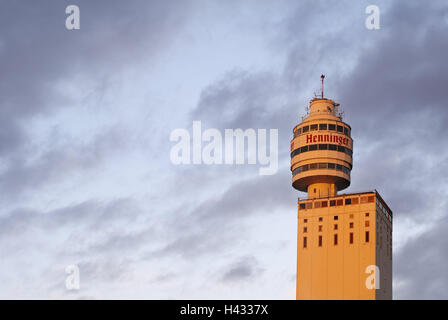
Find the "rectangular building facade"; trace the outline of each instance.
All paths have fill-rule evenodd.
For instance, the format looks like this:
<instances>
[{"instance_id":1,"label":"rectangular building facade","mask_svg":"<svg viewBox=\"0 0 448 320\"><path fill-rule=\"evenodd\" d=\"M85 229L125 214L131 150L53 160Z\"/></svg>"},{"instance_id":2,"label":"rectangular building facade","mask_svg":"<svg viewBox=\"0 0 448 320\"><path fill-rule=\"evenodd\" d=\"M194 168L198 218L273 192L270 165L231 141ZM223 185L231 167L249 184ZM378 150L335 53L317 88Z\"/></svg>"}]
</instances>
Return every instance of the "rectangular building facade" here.
<instances>
[{"instance_id":1,"label":"rectangular building facade","mask_svg":"<svg viewBox=\"0 0 448 320\"><path fill-rule=\"evenodd\" d=\"M365 300L384 299L392 299L392 212L377 191L337 195L332 197L303 200L298 200L298 248L297 271L297 299L361 299Z\"/></svg>"}]
</instances>

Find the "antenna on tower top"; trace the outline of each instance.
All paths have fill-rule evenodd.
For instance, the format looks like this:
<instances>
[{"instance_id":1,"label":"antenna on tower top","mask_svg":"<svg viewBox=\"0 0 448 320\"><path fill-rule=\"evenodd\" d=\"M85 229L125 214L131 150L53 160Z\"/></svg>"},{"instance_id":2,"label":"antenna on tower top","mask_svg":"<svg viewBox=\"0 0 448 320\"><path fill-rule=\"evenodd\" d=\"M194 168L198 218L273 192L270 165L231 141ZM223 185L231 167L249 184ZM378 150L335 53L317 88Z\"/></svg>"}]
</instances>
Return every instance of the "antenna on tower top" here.
<instances>
[{"instance_id":1,"label":"antenna on tower top","mask_svg":"<svg viewBox=\"0 0 448 320\"><path fill-rule=\"evenodd\" d=\"M323 99L324 97L324 81L325 75L322 74L321 76L322 84L322 90L321 95Z\"/></svg>"}]
</instances>

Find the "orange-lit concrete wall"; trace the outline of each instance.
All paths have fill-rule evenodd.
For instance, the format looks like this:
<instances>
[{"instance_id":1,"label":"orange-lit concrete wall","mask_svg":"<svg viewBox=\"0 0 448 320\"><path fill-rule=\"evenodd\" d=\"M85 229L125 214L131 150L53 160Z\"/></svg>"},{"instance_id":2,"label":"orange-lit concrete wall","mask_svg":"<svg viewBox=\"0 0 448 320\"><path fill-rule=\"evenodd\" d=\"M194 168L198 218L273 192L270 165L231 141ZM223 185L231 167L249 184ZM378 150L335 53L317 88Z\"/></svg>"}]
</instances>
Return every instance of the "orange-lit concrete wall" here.
<instances>
[{"instance_id":1,"label":"orange-lit concrete wall","mask_svg":"<svg viewBox=\"0 0 448 320\"><path fill-rule=\"evenodd\" d=\"M391 247L392 231L392 214L380 197L377 192L355 194L348 194L326 198L299 201L298 220L298 249L297 272L297 299L392 299L392 251ZM370 265L377 265L380 270L380 289L367 289L366 284L367 275L366 268ZM369 241L366 242L365 233L369 231ZM322 247L319 246L319 236L322 236ZM346 204L345 199L351 199L352 204ZM350 243L350 233L353 233L353 243ZM377 231L381 236L382 243L377 238ZM338 237L336 246L334 242L334 234ZM385 208L379 214L377 207ZM335 201L335 206L330 206L330 201ZM322 202L326 202L327 206L322 208ZM304 249L304 237L307 242Z\"/></svg>"}]
</instances>

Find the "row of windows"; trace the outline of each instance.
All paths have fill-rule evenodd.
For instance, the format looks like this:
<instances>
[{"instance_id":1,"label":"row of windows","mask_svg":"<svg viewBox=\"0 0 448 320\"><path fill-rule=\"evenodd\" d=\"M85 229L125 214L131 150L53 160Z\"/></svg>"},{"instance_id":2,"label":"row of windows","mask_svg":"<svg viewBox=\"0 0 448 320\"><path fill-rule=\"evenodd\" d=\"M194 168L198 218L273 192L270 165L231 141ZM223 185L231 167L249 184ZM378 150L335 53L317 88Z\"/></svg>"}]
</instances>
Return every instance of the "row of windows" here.
<instances>
[{"instance_id":1,"label":"row of windows","mask_svg":"<svg viewBox=\"0 0 448 320\"><path fill-rule=\"evenodd\" d=\"M311 145L300 147L296 149L291 152L291 158L298 154L310 151L322 150L326 150L342 152L352 156L352 152L353 153L351 149L340 145L330 144L314 144L312 145Z\"/></svg>"},{"instance_id":2,"label":"row of windows","mask_svg":"<svg viewBox=\"0 0 448 320\"><path fill-rule=\"evenodd\" d=\"M294 133L294 138L302 133L305 133L310 131L325 130L334 131L342 133L350 137L351 136L351 132L350 128L347 127L334 124L329 124L323 123L325 124L318 124L308 125L298 128Z\"/></svg>"},{"instance_id":3,"label":"row of windows","mask_svg":"<svg viewBox=\"0 0 448 320\"><path fill-rule=\"evenodd\" d=\"M348 198L342 199L338 199L327 201L329 200L318 201L314 201L314 208L318 208L327 207L329 203L330 207L335 206L342 206L345 201L345 205L359 204L368 203L374 202L375 198L374 196L363 196L361 197ZM300 203L298 208L302 210L307 209L312 209L313 207L313 202L308 202L306 203ZM338 220L338 216L334 216L334 220ZM366 213L366 217L368 217L370 213ZM321 217L320 216L319 221L321 221ZM352 215L350 215L350 218L352 218Z\"/></svg>"},{"instance_id":4,"label":"row of windows","mask_svg":"<svg viewBox=\"0 0 448 320\"><path fill-rule=\"evenodd\" d=\"M311 164L307 164L299 167L292 171L293 176L302 172L309 171L307 170L324 169L332 169L344 172L345 174L350 175L350 169L344 166L339 164L329 163L313 163Z\"/></svg>"},{"instance_id":5,"label":"row of windows","mask_svg":"<svg viewBox=\"0 0 448 320\"><path fill-rule=\"evenodd\" d=\"M369 220L365 220L364 223L364 225L366 228L370 226L370 222ZM323 230L323 225L319 225L318 228L318 232L322 232ZM354 222L350 222L349 224L349 228L352 229L354 228ZM304 227L303 228L303 233L307 233L308 231L308 227L306 226ZM337 223L333 225L333 230L338 230L338 225ZM387 239L389 239L388 237Z\"/></svg>"},{"instance_id":6,"label":"row of windows","mask_svg":"<svg viewBox=\"0 0 448 320\"><path fill-rule=\"evenodd\" d=\"M365 243L369 243L370 241L370 236L369 231L365 231L365 237L364 239ZM305 236L303 238L303 248L307 248L308 246L308 238L309 237ZM336 246L338 245L338 234L334 234L333 237L333 245ZM323 237L324 236L320 235L318 237L318 247L322 247L323 243ZM354 234L355 233L351 232L349 234L349 243L352 244L354 243Z\"/></svg>"},{"instance_id":7,"label":"row of windows","mask_svg":"<svg viewBox=\"0 0 448 320\"><path fill-rule=\"evenodd\" d=\"M322 201L322 203L321 203L323 207L327 207L328 205L328 201ZM336 203L332 201L336 201L336 200L331 200L330 202L330 206L332 206L336 205ZM333 215L333 220L339 220L338 217L340 216L336 215L334 217ZM349 217L350 219L354 219L354 214L350 214ZM307 224L308 220L306 217L303 221L303 223ZM307 205L307 209L311 209L311 202L307 203L306 204L306 205L310 204L309 208ZM321 222L323 222L323 217L319 217L318 221ZM365 217L369 217L369 212L365 213ZM352 228L352 222L350 222L350 228ZM337 200L339 203L339 200L343 201L341 200L343 199L339 199ZM350 200L354 200L356 198L354 198ZM342 202L341 203L340 205L342 205ZM357 201L356 203L358 203ZM324 204L325 202L325 206Z\"/></svg>"}]
</instances>

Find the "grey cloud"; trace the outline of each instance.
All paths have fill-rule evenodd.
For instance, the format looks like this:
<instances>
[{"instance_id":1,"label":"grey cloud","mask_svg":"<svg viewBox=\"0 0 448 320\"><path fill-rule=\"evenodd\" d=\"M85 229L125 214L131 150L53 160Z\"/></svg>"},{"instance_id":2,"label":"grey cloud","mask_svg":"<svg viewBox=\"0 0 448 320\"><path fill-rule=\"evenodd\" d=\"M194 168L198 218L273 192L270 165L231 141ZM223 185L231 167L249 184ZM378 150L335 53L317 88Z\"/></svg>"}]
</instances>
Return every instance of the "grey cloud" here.
<instances>
[{"instance_id":1,"label":"grey cloud","mask_svg":"<svg viewBox=\"0 0 448 320\"><path fill-rule=\"evenodd\" d=\"M90 200L45 212L32 209L23 208L14 210L8 214L0 218L0 237L25 235L32 230L46 232L53 232L61 228L75 225L82 226L87 233L92 232L102 225L106 223L112 224L117 221L129 220L133 221L136 214L140 212L133 200L124 198L104 203L100 201Z\"/></svg>"},{"instance_id":2,"label":"grey cloud","mask_svg":"<svg viewBox=\"0 0 448 320\"><path fill-rule=\"evenodd\" d=\"M49 151L44 151L40 157L33 161L29 161L29 158L33 157L32 152L24 152L19 156L13 157L11 161L6 163L4 171L0 175L0 189L1 193L0 197L9 202L20 199L28 193L37 189L49 183L61 182L71 177L70 173L81 172L86 172L100 166L104 161L109 160L118 148L122 151L126 149L127 143L122 135L124 130L116 128L109 128L95 137L89 143L80 143L71 139L67 139L62 146L58 146L50 147Z\"/></svg>"},{"instance_id":3,"label":"grey cloud","mask_svg":"<svg viewBox=\"0 0 448 320\"><path fill-rule=\"evenodd\" d=\"M448 282L448 274L445 269L448 263L448 239L445 234L448 229L448 213L446 203L445 204L445 216L436 223L433 228L429 229L421 235L407 242L404 247L394 255L394 282L399 286L395 291L394 296L399 299L448 299L448 292L445 287Z\"/></svg>"},{"instance_id":4,"label":"grey cloud","mask_svg":"<svg viewBox=\"0 0 448 320\"><path fill-rule=\"evenodd\" d=\"M8 62L0 64L0 152L1 160L8 168L2 176L2 194L8 197L20 195L20 191L38 187L46 180L60 177L61 172L69 172L83 166L88 166L100 158L97 148L102 146L92 146L94 150L74 150L72 145L59 146L43 156L36 163L29 163L30 134L27 123L38 116L45 117L73 107L76 103L84 103L85 97L75 97L65 90L66 84L81 88L87 84L95 88L102 88L94 94L102 95L111 78L129 67L136 67L145 60L152 59L161 51L170 45L170 40L183 23L190 5L186 0L181 3L169 3L162 1L132 1L125 4L121 1L53 1L43 0L37 5L32 1L3 1L0 5L0 59ZM69 31L65 29L65 7L70 4L75 4L80 7L81 17L81 30ZM114 133L104 127L105 134L109 132L111 140L119 141ZM92 114L98 106L92 106ZM121 132L120 136L125 136L125 132Z\"/></svg>"},{"instance_id":5,"label":"grey cloud","mask_svg":"<svg viewBox=\"0 0 448 320\"><path fill-rule=\"evenodd\" d=\"M172 188L151 184L159 192L158 197L180 202L163 220L143 218L147 212L131 198L112 201L87 200L65 205L56 210L16 209L0 217L0 237L11 241L2 241L2 254L10 257L17 252L14 241L28 236L27 241L19 241L21 257L27 261L28 244L34 235L40 235L33 245L37 246L53 235L51 243L55 248L39 247L42 254L66 261L77 261L91 283L98 285L125 278L139 260L183 257L183 262L221 256L230 248L242 246L247 239L245 222L257 214L271 214L275 211L296 212L296 194L291 187L291 175L288 167L291 130L299 121L313 90L319 87L319 74L327 73L329 94L342 104L355 139L355 168L353 172L353 188L379 189L397 216L424 222L425 213L430 218L444 211L437 201L445 198L447 161L444 133L448 117L444 101L444 85L448 82L444 54L447 50L446 29L439 3L398 2L388 6L380 4L384 24L379 32L364 29L364 3L308 1L292 9L288 19L280 23L277 38L266 40L286 57L283 70L251 72L236 68L204 88L197 105L185 121L202 120L204 127L229 128L279 128L280 170L276 176L233 179L240 171L199 168L192 173L178 168ZM66 179L76 171L88 176L89 170L99 170L125 132L108 131L87 144L51 142L49 148L33 161L27 161L35 150L26 149L29 140L28 121L37 116L44 117L81 103L101 98L110 88L113 77L127 68L137 68L142 61L153 58L174 39L177 31L188 18L189 3L133 1L123 6L123 1L76 1L81 9L81 31L69 32L64 27L66 2L40 1L38 6L25 1L11 2L3 1L0 5L0 59L9 62L0 64L0 152L1 158L0 191L6 200L21 199L32 190ZM410 242L396 254L394 276L404 284L397 297L444 297L443 286L448 282L442 269L447 255L442 231L447 228L445 218L428 233ZM217 277L221 281L232 283L251 279L262 272L255 258L244 257L225 266ZM76 85L86 84L93 89L81 97L73 97L63 90L66 83ZM62 269L48 268L43 277L50 279ZM162 273L154 282L168 282L172 274ZM55 290L63 290L58 279L55 283ZM82 292L81 296L97 296L91 292ZM85 199L95 199L94 195L87 195ZM419 189L428 184L433 188ZM213 182L221 176L220 184ZM153 205L149 200L145 209Z\"/></svg>"},{"instance_id":6,"label":"grey cloud","mask_svg":"<svg viewBox=\"0 0 448 320\"><path fill-rule=\"evenodd\" d=\"M255 214L271 214L275 210L285 209L292 212L296 211L294 192L289 183L291 174L285 168L278 174L271 176L257 176L246 181L229 185L228 189L222 194L198 204L186 215L176 217L175 221L168 224L168 228L177 236L166 245L154 251L148 252L147 257L153 257L168 256L174 254L190 259L204 255L210 255L217 254L235 243L237 238L239 242L244 241L244 223L245 219Z\"/></svg>"},{"instance_id":7,"label":"grey cloud","mask_svg":"<svg viewBox=\"0 0 448 320\"><path fill-rule=\"evenodd\" d=\"M318 87L318 77L322 72L327 74L327 87L333 98L341 103L355 140L355 161L351 188L345 192L378 189L386 199L398 217L409 218L421 221L431 213L430 218L440 214L439 200L446 197L446 144L445 134L448 117L444 87L448 81L444 54L448 48L447 33L448 25L443 18L444 11L440 2L430 4L415 2L398 2L391 5L381 4L383 26L378 32L366 30L364 26L364 4L358 4L359 15L351 16L344 21L334 18L344 16L344 7L335 8L322 10L324 3L306 3L298 7L285 24L285 29L280 38L289 50L283 74L231 72L203 91L196 110L192 114L191 119L206 120L211 125L219 128L278 127L280 131L281 158L290 152L285 142L290 140L290 131L299 121L302 103L294 95L293 90L307 90L301 95L310 98L310 82L315 82L314 88ZM233 201L219 204L227 216L248 204L247 199L235 197ZM214 201L200 205L199 212L213 214ZM342 61L351 63L354 67L343 71ZM287 102L282 105L274 103L282 98ZM256 198L256 190L245 197ZM280 198L277 204L281 206L281 202L290 200ZM322 27L322 20L329 21ZM427 189L418 186L433 186ZM409 296L417 297L415 292ZM439 250L442 257L444 251Z\"/></svg>"},{"instance_id":8,"label":"grey cloud","mask_svg":"<svg viewBox=\"0 0 448 320\"><path fill-rule=\"evenodd\" d=\"M250 256L248 257L244 257L235 262L229 266L222 276L221 281L227 283L232 283L250 280L258 276L262 273L262 269L258 265L257 261L254 257Z\"/></svg>"}]
</instances>

